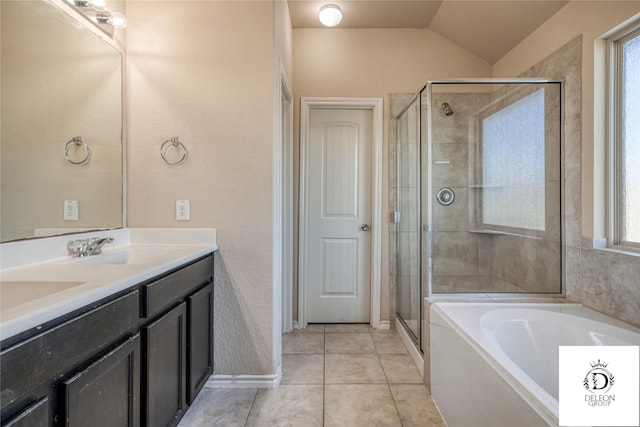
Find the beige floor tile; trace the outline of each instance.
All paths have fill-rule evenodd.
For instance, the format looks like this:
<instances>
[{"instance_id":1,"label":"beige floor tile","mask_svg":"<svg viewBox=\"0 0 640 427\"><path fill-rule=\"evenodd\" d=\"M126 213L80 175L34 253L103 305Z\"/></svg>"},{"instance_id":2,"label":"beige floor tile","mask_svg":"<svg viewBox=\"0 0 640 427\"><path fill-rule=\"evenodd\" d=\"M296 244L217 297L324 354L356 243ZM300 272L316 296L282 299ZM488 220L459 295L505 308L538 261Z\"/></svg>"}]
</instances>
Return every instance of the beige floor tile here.
<instances>
[{"instance_id":1,"label":"beige floor tile","mask_svg":"<svg viewBox=\"0 0 640 427\"><path fill-rule=\"evenodd\" d=\"M228 427L240 426L244 426L256 396L257 389L203 389L198 396L189 410L179 424L180 427L230 426Z\"/></svg>"},{"instance_id":2,"label":"beige floor tile","mask_svg":"<svg viewBox=\"0 0 640 427\"><path fill-rule=\"evenodd\" d=\"M324 355L320 354L288 355L284 354L282 361L282 370L283 374L281 384L324 384Z\"/></svg>"},{"instance_id":3,"label":"beige floor tile","mask_svg":"<svg viewBox=\"0 0 640 427\"><path fill-rule=\"evenodd\" d=\"M306 328L302 329L294 329L293 333L324 333L325 325L323 324L308 324Z\"/></svg>"},{"instance_id":4,"label":"beige floor tile","mask_svg":"<svg viewBox=\"0 0 640 427\"><path fill-rule=\"evenodd\" d=\"M354 332L369 333L369 324L325 324L325 332L329 333L350 332Z\"/></svg>"},{"instance_id":5,"label":"beige floor tile","mask_svg":"<svg viewBox=\"0 0 640 427\"><path fill-rule=\"evenodd\" d=\"M325 333L325 353L375 353L375 348L370 333Z\"/></svg>"},{"instance_id":6,"label":"beige floor tile","mask_svg":"<svg viewBox=\"0 0 640 427\"><path fill-rule=\"evenodd\" d=\"M432 399L424 385L389 385L400 415L404 427L446 427Z\"/></svg>"},{"instance_id":7,"label":"beige floor tile","mask_svg":"<svg viewBox=\"0 0 640 427\"><path fill-rule=\"evenodd\" d=\"M324 418L326 427L344 426L355 427L361 426L368 427L384 427L401 426L401 422L390 392L388 385L384 384L374 384L368 385L354 384L346 385L325 385L325 401Z\"/></svg>"},{"instance_id":8,"label":"beige floor tile","mask_svg":"<svg viewBox=\"0 0 640 427\"><path fill-rule=\"evenodd\" d=\"M379 357L389 384L423 384L423 379L412 358L407 354L380 354Z\"/></svg>"},{"instance_id":9,"label":"beige floor tile","mask_svg":"<svg viewBox=\"0 0 640 427\"><path fill-rule=\"evenodd\" d=\"M263 426L322 427L323 423L323 385L281 385L273 389L259 389L246 424L247 427L258 426Z\"/></svg>"},{"instance_id":10,"label":"beige floor tile","mask_svg":"<svg viewBox=\"0 0 640 427\"><path fill-rule=\"evenodd\" d=\"M391 333L372 333L371 336L375 346L376 350L379 354L385 353L386 354L409 354L404 344L396 332L395 331Z\"/></svg>"},{"instance_id":11,"label":"beige floor tile","mask_svg":"<svg viewBox=\"0 0 640 427\"><path fill-rule=\"evenodd\" d=\"M292 333L283 335L283 354L319 354L324 353L324 333Z\"/></svg>"},{"instance_id":12,"label":"beige floor tile","mask_svg":"<svg viewBox=\"0 0 640 427\"><path fill-rule=\"evenodd\" d=\"M325 384L358 384L381 383L386 383L386 379L379 360L375 354L325 354Z\"/></svg>"}]
</instances>

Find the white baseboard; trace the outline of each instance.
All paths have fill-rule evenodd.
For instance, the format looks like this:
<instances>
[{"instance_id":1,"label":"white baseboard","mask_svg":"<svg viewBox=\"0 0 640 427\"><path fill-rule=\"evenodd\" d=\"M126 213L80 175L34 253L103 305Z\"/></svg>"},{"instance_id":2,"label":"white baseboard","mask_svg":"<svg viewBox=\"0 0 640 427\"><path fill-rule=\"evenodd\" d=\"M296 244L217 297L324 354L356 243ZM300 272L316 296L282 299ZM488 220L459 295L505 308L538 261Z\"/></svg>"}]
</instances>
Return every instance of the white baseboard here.
<instances>
[{"instance_id":1,"label":"white baseboard","mask_svg":"<svg viewBox=\"0 0 640 427\"><path fill-rule=\"evenodd\" d=\"M390 330L390 321L386 320L382 320L381 322L380 320L379 330Z\"/></svg>"},{"instance_id":2,"label":"white baseboard","mask_svg":"<svg viewBox=\"0 0 640 427\"><path fill-rule=\"evenodd\" d=\"M424 359L422 354L413 341L409 336L401 322L396 320L396 329L400 337L408 351L420 373L424 378Z\"/></svg>"},{"instance_id":3,"label":"white baseboard","mask_svg":"<svg viewBox=\"0 0 640 427\"><path fill-rule=\"evenodd\" d=\"M279 366L276 374L266 375L212 375L204 386L206 388L276 388L280 383L282 376L281 366Z\"/></svg>"}]
</instances>

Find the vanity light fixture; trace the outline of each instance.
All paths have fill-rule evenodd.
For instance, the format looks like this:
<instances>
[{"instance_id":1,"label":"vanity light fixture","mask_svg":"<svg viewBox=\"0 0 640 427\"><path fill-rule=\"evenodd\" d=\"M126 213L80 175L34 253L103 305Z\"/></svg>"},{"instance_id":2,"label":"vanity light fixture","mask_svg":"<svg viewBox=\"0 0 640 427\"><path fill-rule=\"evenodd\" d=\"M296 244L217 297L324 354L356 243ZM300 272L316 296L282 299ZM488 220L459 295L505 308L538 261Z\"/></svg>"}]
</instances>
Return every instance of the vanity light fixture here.
<instances>
[{"instance_id":1,"label":"vanity light fixture","mask_svg":"<svg viewBox=\"0 0 640 427\"><path fill-rule=\"evenodd\" d=\"M79 8L86 9L90 9L96 11L102 11L106 10L106 4L105 0L68 0L70 3Z\"/></svg>"},{"instance_id":2,"label":"vanity light fixture","mask_svg":"<svg viewBox=\"0 0 640 427\"><path fill-rule=\"evenodd\" d=\"M103 24L112 25L114 28L121 29L125 28L127 24L127 20L125 15L119 12L110 12L106 7L106 0L66 0L76 7L83 10L85 14L99 24Z\"/></svg>"},{"instance_id":3,"label":"vanity light fixture","mask_svg":"<svg viewBox=\"0 0 640 427\"><path fill-rule=\"evenodd\" d=\"M323 6L320 10L319 14L319 18L322 24L328 27L333 27L337 25L341 22L342 18L342 12L339 6L332 4L328 4Z\"/></svg>"},{"instance_id":4,"label":"vanity light fixture","mask_svg":"<svg viewBox=\"0 0 640 427\"><path fill-rule=\"evenodd\" d=\"M127 20L125 15L119 12L109 12L105 12L97 13L95 17L96 21L100 24L108 24L113 26L114 28L121 29L125 28L127 24Z\"/></svg>"}]
</instances>

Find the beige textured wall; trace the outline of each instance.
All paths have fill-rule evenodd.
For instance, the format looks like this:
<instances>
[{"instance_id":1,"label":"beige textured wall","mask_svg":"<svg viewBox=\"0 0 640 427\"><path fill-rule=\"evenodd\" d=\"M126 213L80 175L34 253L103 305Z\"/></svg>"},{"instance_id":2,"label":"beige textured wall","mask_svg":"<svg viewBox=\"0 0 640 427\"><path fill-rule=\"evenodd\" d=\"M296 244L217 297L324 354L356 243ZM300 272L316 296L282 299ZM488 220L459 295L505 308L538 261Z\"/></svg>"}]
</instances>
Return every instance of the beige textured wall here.
<instances>
[{"instance_id":1,"label":"beige textured wall","mask_svg":"<svg viewBox=\"0 0 640 427\"><path fill-rule=\"evenodd\" d=\"M389 93L417 92L428 79L452 77L487 77L491 75L491 65L430 30L416 29L293 29L293 58L295 106L295 147L294 159L299 159L299 117L300 97L381 97L384 101L383 189L388 189L388 151ZM382 294L381 320L389 320L395 318L390 303L389 268L388 192L383 190ZM295 194L297 198L298 190L296 182ZM298 308L294 307L294 319ZM298 175L298 164L294 175Z\"/></svg>"},{"instance_id":2,"label":"beige textured wall","mask_svg":"<svg viewBox=\"0 0 640 427\"><path fill-rule=\"evenodd\" d=\"M274 3L264 1L135 2L126 5L129 24L127 30L128 220L131 227L217 227L220 250L216 256L215 351L215 374L272 374L277 361L273 361L272 280L272 227L274 106L277 101ZM181 166L167 166L161 159L159 149L162 141L177 135L189 150L189 159ZM190 199L191 221L175 221L175 201L179 199ZM285 55L289 54L285 46L278 51ZM277 38L287 40L286 31Z\"/></svg>"}]
</instances>

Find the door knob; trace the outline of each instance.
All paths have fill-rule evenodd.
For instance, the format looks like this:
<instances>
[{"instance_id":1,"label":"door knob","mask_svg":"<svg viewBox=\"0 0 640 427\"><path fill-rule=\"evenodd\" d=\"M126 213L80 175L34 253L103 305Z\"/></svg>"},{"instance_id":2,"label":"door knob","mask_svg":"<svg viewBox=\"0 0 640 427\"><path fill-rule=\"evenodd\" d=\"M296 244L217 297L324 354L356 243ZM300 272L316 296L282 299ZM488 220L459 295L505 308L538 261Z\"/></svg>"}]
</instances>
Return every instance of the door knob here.
<instances>
[{"instance_id":1,"label":"door knob","mask_svg":"<svg viewBox=\"0 0 640 427\"><path fill-rule=\"evenodd\" d=\"M363 224L360 228L364 231L369 231L370 227L368 224Z\"/></svg>"}]
</instances>

